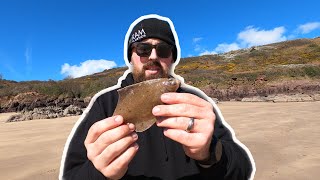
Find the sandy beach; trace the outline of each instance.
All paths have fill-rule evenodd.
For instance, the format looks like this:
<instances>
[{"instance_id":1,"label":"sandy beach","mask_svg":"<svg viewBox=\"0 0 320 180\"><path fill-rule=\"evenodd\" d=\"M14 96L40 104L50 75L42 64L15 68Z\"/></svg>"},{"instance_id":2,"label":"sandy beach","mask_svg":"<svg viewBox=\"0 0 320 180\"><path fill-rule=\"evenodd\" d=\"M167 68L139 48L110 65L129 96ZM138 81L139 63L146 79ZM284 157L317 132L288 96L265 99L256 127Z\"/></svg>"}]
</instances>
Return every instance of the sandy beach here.
<instances>
[{"instance_id":1,"label":"sandy beach","mask_svg":"<svg viewBox=\"0 0 320 180\"><path fill-rule=\"evenodd\" d=\"M255 103L233 102L222 102L218 104L225 118L234 130L238 139L249 148L255 160L257 170L255 175L255 179L263 179L267 180L272 179L282 180L291 179L317 179L320 175L320 132L320 102L274 103ZM80 116L62 118L46 120L36 120L20 122L5 123L5 120L13 113L2 113L0 116L0 179L21 180L54 180L58 178L59 169L62 151L66 140L74 124Z\"/></svg>"}]
</instances>

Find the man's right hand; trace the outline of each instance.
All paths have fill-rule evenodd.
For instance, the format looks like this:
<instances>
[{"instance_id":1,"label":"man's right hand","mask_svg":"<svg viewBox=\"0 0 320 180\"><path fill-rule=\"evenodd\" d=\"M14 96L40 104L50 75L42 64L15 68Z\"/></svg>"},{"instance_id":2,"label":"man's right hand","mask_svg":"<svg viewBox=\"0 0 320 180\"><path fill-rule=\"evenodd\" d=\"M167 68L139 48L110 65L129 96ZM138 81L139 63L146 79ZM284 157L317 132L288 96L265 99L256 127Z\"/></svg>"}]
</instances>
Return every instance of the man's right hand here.
<instances>
[{"instance_id":1,"label":"man's right hand","mask_svg":"<svg viewBox=\"0 0 320 180\"><path fill-rule=\"evenodd\" d=\"M129 162L133 159L138 149L137 143L135 143L138 138L137 134L134 131L136 127L132 124L123 124L123 117L118 115L117 116L113 116L97 122L92 125L89 130L86 138L84 143L87 150L87 155L88 159L92 162L96 169L100 171L105 177L112 179L119 179L124 176L127 170Z\"/></svg>"}]
</instances>

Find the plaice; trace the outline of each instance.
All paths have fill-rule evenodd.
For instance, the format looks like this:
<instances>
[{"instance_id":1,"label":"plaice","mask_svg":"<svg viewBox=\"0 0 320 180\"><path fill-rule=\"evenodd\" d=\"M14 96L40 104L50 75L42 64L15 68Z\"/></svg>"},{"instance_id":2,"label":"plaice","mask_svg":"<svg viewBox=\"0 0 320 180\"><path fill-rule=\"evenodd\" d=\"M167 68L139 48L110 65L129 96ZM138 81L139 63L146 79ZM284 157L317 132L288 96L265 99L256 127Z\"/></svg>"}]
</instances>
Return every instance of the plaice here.
<instances>
[{"instance_id":1,"label":"plaice","mask_svg":"<svg viewBox=\"0 0 320 180\"><path fill-rule=\"evenodd\" d=\"M180 85L180 81L176 79L172 78L160 78L158 79L148 80L128 86L118 90L119 98L116 108L113 115L120 115L124 117L124 122L131 123L135 124L136 130L137 132L141 132L146 130L152 126L156 121L156 119L152 113L152 110L154 106L162 104L160 97L163 93L170 92L175 92Z\"/></svg>"}]
</instances>

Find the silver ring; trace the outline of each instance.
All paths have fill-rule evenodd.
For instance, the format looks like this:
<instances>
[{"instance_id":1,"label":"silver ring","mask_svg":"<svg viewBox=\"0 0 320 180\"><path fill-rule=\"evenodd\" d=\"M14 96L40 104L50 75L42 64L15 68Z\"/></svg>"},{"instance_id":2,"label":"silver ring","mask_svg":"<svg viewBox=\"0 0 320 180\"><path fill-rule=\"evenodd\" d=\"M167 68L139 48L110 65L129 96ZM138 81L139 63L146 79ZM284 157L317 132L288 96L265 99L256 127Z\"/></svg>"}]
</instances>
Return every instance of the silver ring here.
<instances>
[{"instance_id":1,"label":"silver ring","mask_svg":"<svg viewBox=\"0 0 320 180\"><path fill-rule=\"evenodd\" d=\"M191 130L192 128L193 130L194 124L194 119L192 116L189 120L188 126L186 130L186 132L190 132Z\"/></svg>"}]
</instances>

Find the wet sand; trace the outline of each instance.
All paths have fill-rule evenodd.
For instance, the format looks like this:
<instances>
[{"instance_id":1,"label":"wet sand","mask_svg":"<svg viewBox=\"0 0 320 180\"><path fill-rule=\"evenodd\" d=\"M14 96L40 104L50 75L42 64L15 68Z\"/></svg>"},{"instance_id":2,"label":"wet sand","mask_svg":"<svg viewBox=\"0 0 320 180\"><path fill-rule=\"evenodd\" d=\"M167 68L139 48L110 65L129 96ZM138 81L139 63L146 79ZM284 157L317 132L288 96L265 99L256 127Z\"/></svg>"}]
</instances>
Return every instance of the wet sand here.
<instances>
[{"instance_id":1,"label":"wet sand","mask_svg":"<svg viewBox=\"0 0 320 180\"><path fill-rule=\"evenodd\" d=\"M218 104L224 116L227 121L235 131L237 138L249 148L255 160L257 170L255 175L255 179L277 179L281 180L290 179L317 179L320 175L320 132L320 102L274 103L222 102ZM69 133L79 116L62 118L47 120L36 120L20 122L3 123L11 114L3 113L0 116L0 179L22 180L54 180L58 178L59 168L63 147Z\"/></svg>"}]
</instances>

